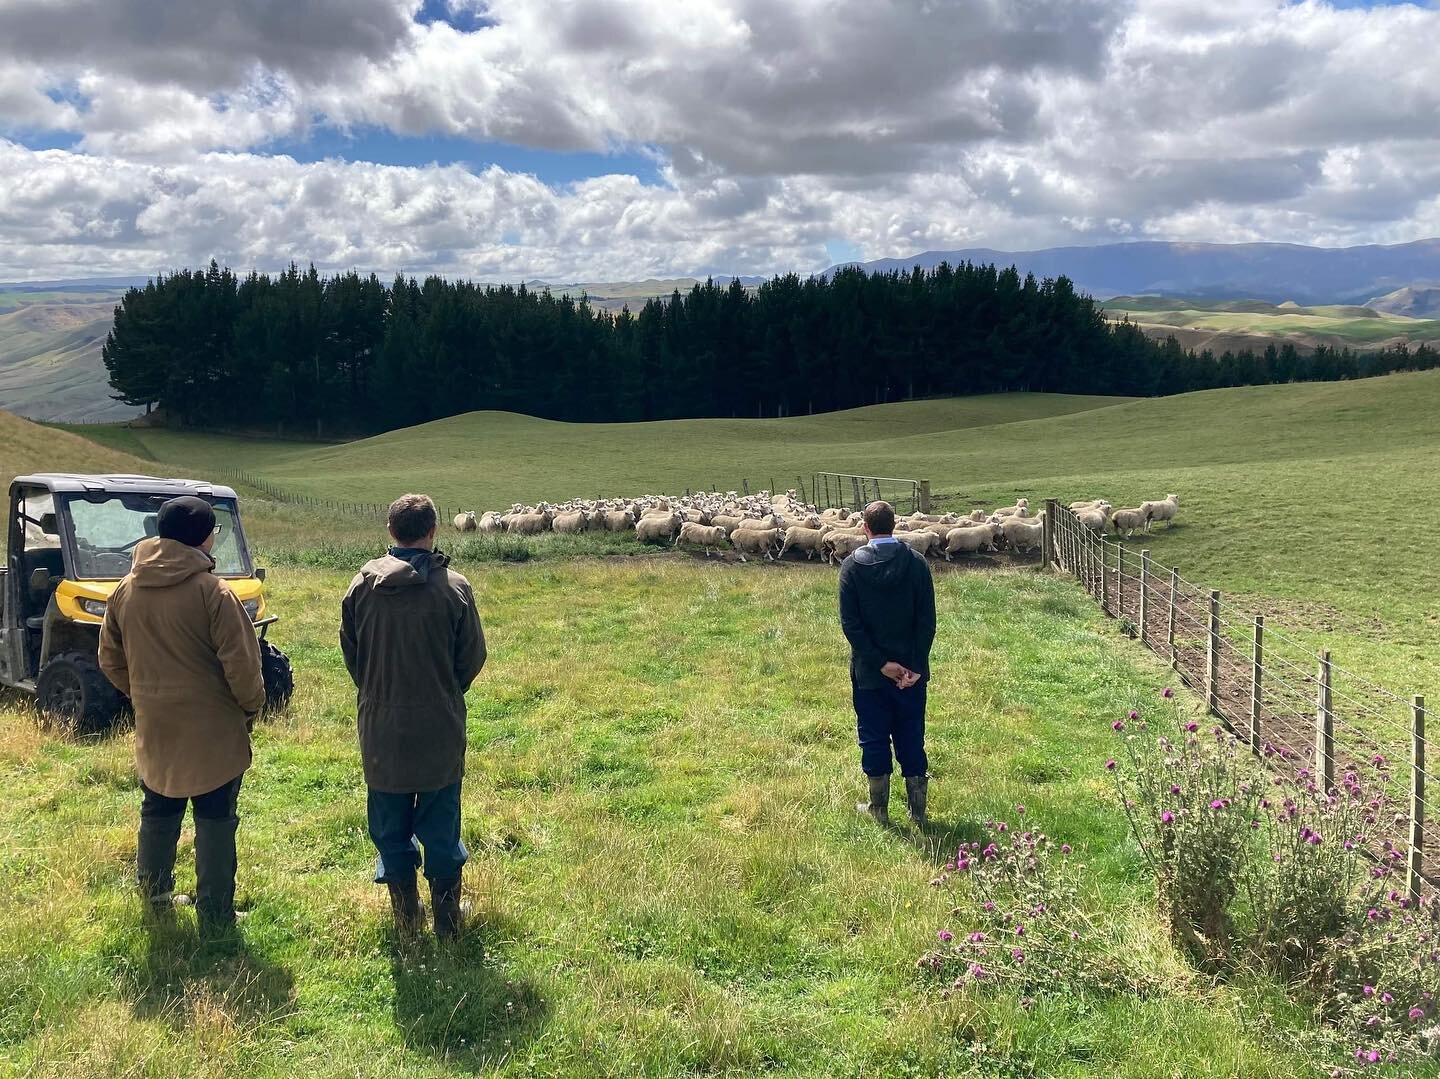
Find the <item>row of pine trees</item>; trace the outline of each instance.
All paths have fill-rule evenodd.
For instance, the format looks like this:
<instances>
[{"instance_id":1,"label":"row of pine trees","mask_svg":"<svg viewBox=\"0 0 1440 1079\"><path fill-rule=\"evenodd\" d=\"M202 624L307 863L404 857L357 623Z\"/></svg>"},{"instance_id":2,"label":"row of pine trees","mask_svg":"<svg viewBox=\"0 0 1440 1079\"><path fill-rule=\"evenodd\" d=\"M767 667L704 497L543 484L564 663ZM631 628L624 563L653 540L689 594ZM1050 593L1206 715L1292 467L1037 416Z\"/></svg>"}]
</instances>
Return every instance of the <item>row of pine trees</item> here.
<instances>
[{"instance_id":1,"label":"row of pine trees","mask_svg":"<svg viewBox=\"0 0 1440 1079\"><path fill-rule=\"evenodd\" d=\"M986 264L873 274L852 267L825 277L780 276L753 288L708 283L616 313L594 308L586 298L441 278L396 278L388 287L372 274L320 275L314 267L240 277L212 262L206 270L183 270L126 292L102 353L118 401L162 410L167 422L189 426L329 435L384 431L478 409L507 410L566 421L630 421L674 418L796 415L912 398L1019 390L1147 396L1226 386L1350 378L1435 366L1438 353L1424 346L1363 353L1325 349L1302 353L1290 345L1216 356L1149 339L1131 322L1107 323L1099 306L1064 277L1042 280Z\"/></svg>"}]
</instances>

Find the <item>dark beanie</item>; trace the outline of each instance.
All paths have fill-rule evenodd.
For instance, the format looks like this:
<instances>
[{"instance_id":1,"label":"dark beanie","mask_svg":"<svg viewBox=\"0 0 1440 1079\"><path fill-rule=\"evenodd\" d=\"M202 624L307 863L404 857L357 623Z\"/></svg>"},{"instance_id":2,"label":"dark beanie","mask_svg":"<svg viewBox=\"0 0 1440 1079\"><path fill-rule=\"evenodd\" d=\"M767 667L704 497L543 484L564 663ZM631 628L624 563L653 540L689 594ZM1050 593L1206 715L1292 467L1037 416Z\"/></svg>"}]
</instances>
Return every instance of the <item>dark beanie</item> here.
<instances>
[{"instance_id":1,"label":"dark beanie","mask_svg":"<svg viewBox=\"0 0 1440 1079\"><path fill-rule=\"evenodd\" d=\"M211 504L195 496L181 496L165 502L160 508L158 514L158 534L160 538L176 540L193 547L198 547L214 531L216 520Z\"/></svg>"}]
</instances>

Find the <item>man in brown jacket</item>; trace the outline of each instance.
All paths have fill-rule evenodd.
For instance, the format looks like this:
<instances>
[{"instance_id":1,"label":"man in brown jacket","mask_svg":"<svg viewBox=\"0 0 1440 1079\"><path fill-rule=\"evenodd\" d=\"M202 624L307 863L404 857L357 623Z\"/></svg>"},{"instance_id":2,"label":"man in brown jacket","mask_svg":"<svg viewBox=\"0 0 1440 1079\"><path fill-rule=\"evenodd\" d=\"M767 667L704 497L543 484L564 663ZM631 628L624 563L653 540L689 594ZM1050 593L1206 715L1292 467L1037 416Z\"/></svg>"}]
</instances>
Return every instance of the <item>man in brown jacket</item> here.
<instances>
[{"instance_id":1,"label":"man in brown jacket","mask_svg":"<svg viewBox=\"0 0 1440 1079\"><path fill-rule=\"evenodd\" d=\"M342 603L341 647L348 670L358 689L358 733L366 783L369 832L379 854L375 882L387 884L397 928L406 935L420 930L424 917L416 884L421 861L430 886L436 936L451 938L460 930L461 869L469 856L460 835L460 792L465 763L466 717L464 695L486 662L486 644L471 588L463 576L448 568L449 559L435 548L437 510L428 496L406 494L390 505L388 523L393 545L385 556L368 562L355 577Z\"/></svg>"},{"instance_id":2,"label":"man in brown jacket","mask_svg":"<svg viewBox=\"0 0 1440 1079\"><path fill-rule=\"evenodd\" d=\"M134 706L136 765L143 795L137 853L137 876L142 893L156 912L169 909L174 899L174 862L187 799L192 805L195 820L196 906L202 933L220 934L234 926L237 802L241 779L251 763L249 724L266 700L255 630L239 599L212 573L215 518L212 507L201 498L186 496L167 501L158 512L158 536L137 543L131 571L113 591L100 633L99 664L107 677Z\"/></svg>"}]
</instances>

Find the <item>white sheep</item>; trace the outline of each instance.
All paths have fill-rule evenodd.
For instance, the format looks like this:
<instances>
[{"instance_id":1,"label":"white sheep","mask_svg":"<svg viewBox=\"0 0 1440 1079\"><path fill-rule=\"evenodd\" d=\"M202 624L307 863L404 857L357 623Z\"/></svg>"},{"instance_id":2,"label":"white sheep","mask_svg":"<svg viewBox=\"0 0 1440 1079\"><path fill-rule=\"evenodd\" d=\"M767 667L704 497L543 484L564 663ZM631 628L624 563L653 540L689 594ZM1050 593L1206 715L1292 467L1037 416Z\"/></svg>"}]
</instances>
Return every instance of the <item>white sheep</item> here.
<instances>
[{"instance_id":1,"label":"white sheep","mask_svg":"<svg viewBox=\"0 0 1440 1079\"><path fill-rule=\"evenodd\" d=\"M832 530L823 528L811 528L797 525L787 529L780 553L781 558L791 549L804 551L808 560L813 559L814 555L821 550L823 538Z\"/></svg>"},{"instance_id":2,"label":"white sheep","mask_svg":"<svg viewBox=\"0 0 1440 1079\"><path fill-rule=\"evenodd\" d=\"M946 535L943 548L944 557L949 561L954 554L969 553L977 553L985 549L993 550L1002 533L1001 526L987 522L976 525L964 526L951 529Z\"/></svg>"},{"instance_id":3,"label":"white sheep","mask_svg":"<svg viewBox=\"0 0 1440 1079\"><path fill-rule=\"evenodd\" d=\"M588 514L583 510L575 510L557 514L552 521L552 528L554 532L563 534L578 533L586 530L588 522Z\"/></svg>"},{"instance_id":4,"label":"white sheep","mask_svg":"<svg viewBox=\"0 0 1440 1079\"><path fill-rule=\"evenodd\" d=\"M465 511L456 515L453 521L454 528L460 532L473 532L477 530L478 526L475 511Z\"/></svg>"},{"instance_id":5,"label":"white sheep","mask_svg":"<svg viewBox=\"0 0 1440 1079\"><path fill-rule=\"evenodd\" d=\"M506 515L505 526L507 532L515 534L526 535L539 534L549 529L551 522L551 515L547 512L531 512Z\"/></svg>"},{"instance_id":6,"label":"white sheep","mask_svg":"<svg viewBox=\"0 0 1440 1079\"><path fill-rule=\"evenodd\" d=\"M1000 526L1008 546L1018 551L1023 550L1039 549L1043 535L1043 517L1031 520L1013 516L1003 518Z\"/></svg>"},{"instance_id":7,"label":"white sheep","mask_svg":"<svg viewBox=\"0 0 1440 1079\"><path fill-rule=\"evenodd\" d=\"M603 517L605 530L609 532L622 532L635 530L636 524L636 516L628 510L617 509L604 512Z\"/></svg>"},{"instance_id":8,"label":"white sheep","mask_svg":"<svg viewBox=\"0 0 1440 1079\"><path fill-rule=\"evenodd\" d=\"M1142 502L1140 509L1146 512L1148 516L1144 528L1148 532L1153 521L1165 521L1168 528L1178 513L1179 503L1178 495L1171 493L1163 500Z\"/></svg>"},{"instance_id":9,"label":"white sheep","mask_svg":"<svg viewBox=\"0 0 1440 1079\"><path fill-rule=\"evenodd\" d=\"M502 517L497 511L487 511L480 516L478 523L478 530L483 533L494 533L503 530Z\"/></svg>"},{"instance_id":10,"label":"white sheep","mask_svg":"<svg viewBox=\"0 0 1440 1079\"><path fill-rule=\"evenodd\" d=\"M993 516L1001 518L1015 516L1023 519L1029 517L1028 506L1028 500L1020 497L1014 505L995 509Z\"/></svg>"},{"instance_id":11,"label":"white sheep","mask_svg":"<svg viewBox=\"0 0 1440 1079\"><path fill-rule=\"evenodd\" d=\"M637 538L643 543L657 543L674 537L679 531L683 523L680 514L672 511L659 515L648 514L636 523Z\"/></svg>"},{"instance_id":12,"label":"white sheep","mask_svg":"<svg viewBox=\"0 0 1440 1079\"><path fill-rule=\"evenodd\" d=\"M700 545L704 547L706 558L710 557L712 551L725 545L728 540L727 530L722 527L703 525L697 522L686 521L682 524L674 542L677 546L682 543Z\"/></svg>"},{"instance_id":13,"label":"white sheep","mask_svg":"<svg viewBox=\"0 0 1440 1079\"><path fill-rule=\"evenodd\" d=\"M923 557L928 555L943 543L943 536L932 531L911 531L909 532L894 532L894 538L908 546Z\"/></svg>"},{"instance_id":14,"label":"white sheep","mask_svg":"<svg viewBox=\"0 0 1440 1079\"><path fill-rule=\"evenodd\" d=\"M1098 533L1105 531L1107 520L1107 510L1099 507L1086 507L1075 511L1075 516L1083 526Z\"/></svg>"},{"instance_id":15,"label":"white sheep","mask_svg":"<svg viewBox=\"0 0 1440 1079\"><path fill-rule=\"evenodd\" d=\"M741 562L747 561L746 554L761 555L768 561L774 561L774 552L782 542L782 534L778 528L763 529L743 528L730 533L730 540L738 555Z\"/></svg>"},{"instance_id":16,"label":"white sheep","mask_svg":"<svg viewBox=\"0 0 1440 1079\"><path fill-rule=\"evenodd\" d=\"M1110 523L1115 533L1130 536L1135 530L1143 528L1148 522L1148 512L1142 508L1123 508L1112 512L1110 519Z\"/></svg>"},{"instance_id":17,"label":"white sheep","mask_svg":"<svg viewBox=\"0 0 1440 1079\"><path fill-rule=\"evenodd\" d=\"M840 561L867 545L869 539L864 533L844 530L834 530L826 534L822 541L822 554L827 561Z\"/></svg>"}]
</instances>

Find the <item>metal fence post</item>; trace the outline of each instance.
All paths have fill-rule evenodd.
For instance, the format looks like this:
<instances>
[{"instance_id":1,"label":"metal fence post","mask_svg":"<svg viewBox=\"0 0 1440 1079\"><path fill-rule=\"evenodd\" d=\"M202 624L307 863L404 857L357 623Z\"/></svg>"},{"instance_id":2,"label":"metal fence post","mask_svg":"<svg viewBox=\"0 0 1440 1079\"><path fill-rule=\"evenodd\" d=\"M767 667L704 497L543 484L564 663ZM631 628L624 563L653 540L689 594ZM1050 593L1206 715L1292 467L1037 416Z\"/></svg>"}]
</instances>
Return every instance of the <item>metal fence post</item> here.
<instances>
[{"instance_id":1,"label":"metal fence post","mask_svg":"<svg viewBox=\"0 0 1440 1079\"><path fill-rule=\"evenodd\" d=\"M1041 570L1049 570L1052 558L1052 546L1054 542L1054 522L1056 502L1054 499L1046 499L1044 515L1042 522L1042 549Z\"/></svg>"},{"instance_id":2,"label":"metal fence post","mask_svg":"<svg viewBox=\"0 0 1440 1079\"><path fill-rule=\"evenodd\" d=\"M1411 810L1407 881L1408 894L1412 900L1418 899L1422 881L1425 807L1425 698L1421 695L1415 695L1412 704L1412 755Z\"/></svg>"},{"instance_id":3,"label":"metal fence post","mask_svg":"<svg viewBox=\"0 0 1440 1079\"><path fill-rule=\"evenodd\" d=\"M1206 695L1207 709L1212 715L1220 716L1219 699L1219 667L1220 633L1219 618L1220 592L1212 589L1209 596L1209 627L1207 647L1207 672Z\"/></svg>"},{"instance_id":4,"label":"metal fence post","mask_svg":"<svg viewBox=\"0 0 1440 1079\"><path fill-rule=\"evenodd\" d=\"M1171 670L1178 670L1178 650L1176 644L1176 616L1177 594L1179 575L1177 567L1172 567L1170 579L1167 626L1167 638Z\"/></svg>"},{"instance_id":5,"label":"metal fence post","mask_svg":"<svg viewBox=\"0 0 1440 1079\"><path fill-rule=\"evenodd\" d=\"M1315 722L1315 772L1323 794L1330 794L1334 785L1334 740L1331 683L1332 676L1330 651L1326 649L1320 652L1317 688L1317 704Z\"/></svg>"},{"instance_id":6,"label":"metal fence post","mask_svg":"<svg viewBox=\"0 0 1440 1079\"><path fill-rule=\"evenodd\" d=\"M1147 631L1150 551L1143 548L1141 552L1140 569L1139 626L1139 639L1142 644L1148 644L1148 635Z\"/></svg>"},{"instance_id":7,"label":"metal fence post","mask_svg":"<svg viewBox=\"0 0 1440 1079\"><path fill-rule=\"evenodd\" d=\"M1264 617L1261 613L1254 617L1252 648L1252 664L1249 741L1252 752L1258 755L1261 751L1261 715L1263 695L1262 681L1263 675Z\"/></svg>"}]
</instances>

